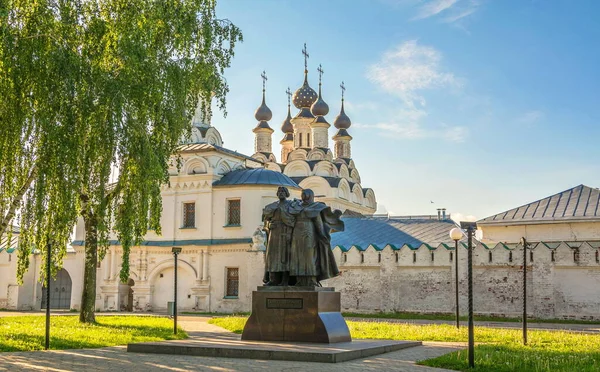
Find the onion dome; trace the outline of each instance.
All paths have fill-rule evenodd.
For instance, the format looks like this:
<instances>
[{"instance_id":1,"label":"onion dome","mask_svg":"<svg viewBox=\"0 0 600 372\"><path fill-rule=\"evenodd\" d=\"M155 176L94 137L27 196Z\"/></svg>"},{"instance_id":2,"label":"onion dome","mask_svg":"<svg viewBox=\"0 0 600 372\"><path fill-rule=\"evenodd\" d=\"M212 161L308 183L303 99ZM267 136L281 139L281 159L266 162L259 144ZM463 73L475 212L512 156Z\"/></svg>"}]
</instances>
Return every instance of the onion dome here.
<instances>
[{"instance_id":1,"label":"onion dome","mask_svg":"<svg viewBox=\"0 0 600 372\"><path fill-rule=\"evenodd\" d=\"M265 102L265 91L263 88L263 94L261 107L260 105L255 112L255 116L256 120L260 122L263 121L267 121L271 120L272 116L272 112L271 111L268 107Z\"/></svg>"},{"instance_id":2,"label":"onion dome","mask_svg":"<svg viewBox=\"0 0 600 372\"><path fill-rule=\"evenodd\" d=\"M344 100L342 99L341 111L340 111L339 115L335 118L334 122L334 126L339 129L348 129L351 125L351 121L350 119L346 114L344 110Z\"/></svg>"},{"instance_id":3,"label":"onion dome","mask_svg":"<svg viewBox=\"0 0 600 372\"><path fill-rule=\"evenodd\" d=\"M292 116L291 118L290 106L288 103L288 111L286 119L284 120L282 124L281 129L283 133L293 133L293 126L291 122Z\"/></svg>"},{"instance_id":4,"label":"onion dome","mask_svg":"<svg viewBox=\"0 0 600 372\"><path fill-rule=\"evenodd\" d=\"M311 113L316 116L323 116L327 115L329 111L329 107L326 103L322 98L321 93L321 83L319 83L319 88L318 99L312 104L311 109Z\"/></svg>"},{"instance_id":5,"label":"onion dome","mask_svg":"<svg viewBox=\"0 0 600 372\"><path fill-rule=\"evenodd\" d=\"M317 94L309 85L307 79L307 75L308 71L305 69L305 77L303 85L297 90L295 92L292 99L294 106L299 109L304 108L310 108L313 103L318 99Z\"/></svg>"}]
</instances>

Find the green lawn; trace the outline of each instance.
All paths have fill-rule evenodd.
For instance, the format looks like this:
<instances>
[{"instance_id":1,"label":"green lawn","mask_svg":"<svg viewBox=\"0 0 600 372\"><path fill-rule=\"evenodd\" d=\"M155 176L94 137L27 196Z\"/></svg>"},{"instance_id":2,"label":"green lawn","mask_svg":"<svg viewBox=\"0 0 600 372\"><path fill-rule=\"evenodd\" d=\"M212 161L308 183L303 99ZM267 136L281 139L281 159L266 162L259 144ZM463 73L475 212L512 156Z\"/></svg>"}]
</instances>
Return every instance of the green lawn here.
<instances>
[{"instance_id":1,"label":"green lawn","mask_svg":"<svg viewBox=\"0 0 600 372\"><path fill-rule=\"evenodd\" d=\"M371 313L367 314L361 313L342 313L344 317L370 318L387 319L423 320L440 320L455 321L455 315L451 314L426 314L406 312L382 312L380 313ZM546 319L528 318L528 321L534 323L545 323L568 324L600 324L600 321L594 320L582 320L560 319ZM493 316L476 315L474 317L474 321L497 322L521 322L522 318L497 317ZM462 316L458 318L464 321L468 320L468 316Z\"/></svg>"},{"instance_id":2,"label":"green lawn","mask_svg":"<svg viewBox=\"0 0 600 372\"><path fill-rule=\"evenodd\" d=\"M96 348L138 342L145 342L187 338L187 334L180 327L177 335L173 335L173 323L170 319L161 317L111 316L96 316L97 323L93 325L86 325L79 323L78 316L51 316L50 349L65 349ZM0 351L22 351L43 350L45 341L45 316L20 316L0 318Z\"/></svg>"},{"instance_id":3,"label":"green lawn","mask_svg":"<svg viewBox=\"0 0 600 372\"><path fill-rule=\"evenodd\" d=\"M561 372L600 372L600 335L590 335L553 331L528 331L529 345L524 347L521 343L522 331L516 330L476 327L475 332L476 347L475 352L476 371L501 372L515 371L532 372L552 371ZM466 326L458 330L453 325L423 325L377 322L359 322L347 321L353 338L461 342L466 342L468 338ZM458 351L441 357L420 362L420 364L464 371L468 370L466 351ZM247 317L224 317L211 319L209 323L217 325L236 333L241 333Z\"/></svg>"}]
</instances>

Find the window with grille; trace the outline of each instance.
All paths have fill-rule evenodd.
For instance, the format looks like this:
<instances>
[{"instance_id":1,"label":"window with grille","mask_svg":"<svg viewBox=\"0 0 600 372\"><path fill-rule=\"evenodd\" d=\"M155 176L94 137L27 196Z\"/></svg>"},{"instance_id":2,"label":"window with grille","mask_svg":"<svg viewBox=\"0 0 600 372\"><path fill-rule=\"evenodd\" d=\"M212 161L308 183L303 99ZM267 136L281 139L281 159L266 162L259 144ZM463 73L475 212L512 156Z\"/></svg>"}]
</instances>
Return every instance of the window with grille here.
<instances>
[{"instance_id":1,"label":"window with grille","mask_svg":"<svg viewBox=\"0 0 600 372\"><path fill-rule=\"evenodd\" d=\"M191 228L195 227L195 204L196 203L193 202L189 203L184 203L183 206L183 227L186 228Z\"/></svg>"},{"instance_id":2,"label":"window with grille","mask_svg":"<svg viewBox=\"0 0 600 372\"><path fill-rule=\"evenodd\" d=\"M238 297L239 289L239 268L227 268L227 273L226 296L228 297Z\"/></svg>"},{"instance_id":3,"label":"window with grille","mask_svg":"<svg viewBox=\"0 0 600 372\"><path fill-rule=\"evenodd\" d=\"M227 225L239 225L241 224L240 215L240 200L238 199L236 200L228 200L228 214Z\"/></svg>"}]
</instances>

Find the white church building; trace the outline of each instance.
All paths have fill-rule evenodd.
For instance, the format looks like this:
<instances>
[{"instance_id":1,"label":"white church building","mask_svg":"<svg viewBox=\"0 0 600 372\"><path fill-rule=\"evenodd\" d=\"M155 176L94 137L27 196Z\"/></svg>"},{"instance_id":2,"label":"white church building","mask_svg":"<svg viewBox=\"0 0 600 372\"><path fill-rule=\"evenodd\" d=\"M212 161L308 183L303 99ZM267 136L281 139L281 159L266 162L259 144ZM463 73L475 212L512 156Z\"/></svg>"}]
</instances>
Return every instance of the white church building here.
<instances>
[{"instance_id":1,"label":"white church building","mask_svg":"<svg viewBox=\"0 0 600 372\"><path fill-rule=\"evenodd\" d=\"M302 188L313 189L318 200L344 212L345 231L332 234L332 248L342 275L325 281L323 286L333 286L342 293L342 310L358 312L405 311L428 313L453 313L455 309L454 281L459 280L459 308L466 312L467 274L465 240L458 242L458 251L447 233L456 225L448 215L391 217L374 215L378 205L374 191L364 186L351 152L351 121L344 111L343 94L341 109L333 121L335 132L330 138L329 107L322 99L320 75L318 92L310 88L306 66L303 85L292 94L288 91L288 111L281 127L281 155L273 153L272 142L275 131L269 124L272 114L265 101L264 79L262 101L255 113L254 155L247 156L225 148L218 130L200 119L203 115L197 112L192 122L192 135L182 140L173 159L169 183L163 187L162 236L148 231L142 244L131 248L129 281L121 283L119 277L123 250L114 236L104 259L98 264L96 309L104 311L141 311L164 312L173 297L174 265L173 247L183 248L178 257L178 309L187 311L218 312L250 311L252 291L262 284L264 269L264 236L260 229L262 208L275 200L278 186L287 186L293 198L299 198ZM519 238L526 237L531 243L526 259L530 316L543 318L600 319L600 193L598 189L582 185L478 221L484 237L474 247L474 307L477 314L519 316L522 308L522 249ZM34 253L22 286L17 285L15 241L10 242L4 237L0 242L0 309L38 310L46 306L42 299L46 290L40 282L40 256ZM84 267L84 229L81 221L56 280L50 284L52 309L80 309ZM178 169L175 165L176 156L180 158L182 166ZM12 235L18 238L18 228Z\"/></svg>"}]
</instances>

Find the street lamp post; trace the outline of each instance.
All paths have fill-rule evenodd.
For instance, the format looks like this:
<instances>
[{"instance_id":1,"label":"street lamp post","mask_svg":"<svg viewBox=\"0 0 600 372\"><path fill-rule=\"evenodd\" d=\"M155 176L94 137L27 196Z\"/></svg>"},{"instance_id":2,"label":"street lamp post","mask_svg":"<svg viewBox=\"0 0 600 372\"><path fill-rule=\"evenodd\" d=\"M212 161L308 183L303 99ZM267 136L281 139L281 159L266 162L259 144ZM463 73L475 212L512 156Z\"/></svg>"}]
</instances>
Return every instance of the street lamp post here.
<instances>
[{"instance_id":1,"label":"street lamp post","mask_svg":"<svg viewBox=\"0 0 600 372\"><path fill-rule=\"evenodd\" d=\"M458 328L460 327L459 322L459 283L458 274L459 276L458 269L458 241L462 238L463 234L459 228L453 228L450 232L450 237L455 243L455 258L454 256L455 264L455 296L456 318L456 327Z\"/></svg>"},{"instance_id":2,"label":"street lamp post","mask_svg":"<svg viewBox=\"0 0 600 372\"><path fill-rule=\"evenodd\" d=\"M45 350L48 350L50 345L50 289L51 271L51 267L52 259L51 261L52 248L51 244L47 242L47 246L46 279L46 306L45 343Z\"/></svg>"},{"instance_id":3,"label":"street lamp post","mask_svg":"<svg viewBox=\"0 0 600 372\"><path fill-rule=\"evenodd\" d=\"M523 344L527 346L527 249L528 245L527 241L525 237L521 238L521 243L523 247L523 318L522 322L523 332Z\"/></svg>"},{"instance_id":4,"label":"street lamp post","mask_svg":"<svg viewBox=\"0 0 600 372\"><path fill-rule=\"evenodd\" d=\"M467 231L468 247L468 319L468 358L469 368L474 368L474 333L473 310L473 272L472 268L473 264L472 259L473 242L472 241L474 233L477 227L475 222L461 222L461 228Z\"/></svg>"},{"instance_id":5,"label":"street lamp post","mask_svg":"<svg viewBox=\"0 0 600 372\"><path fill-rule=\"evenodd\" d=\"M178 247L173 247L172 252L174 256L174 304L173 308L174 328L174 333L176 336L177 332L177 284L178 270L177 272L178 264L178 259L177 257L180 252L181 254L182 248Z\"/></svg>"}]
</instances>

